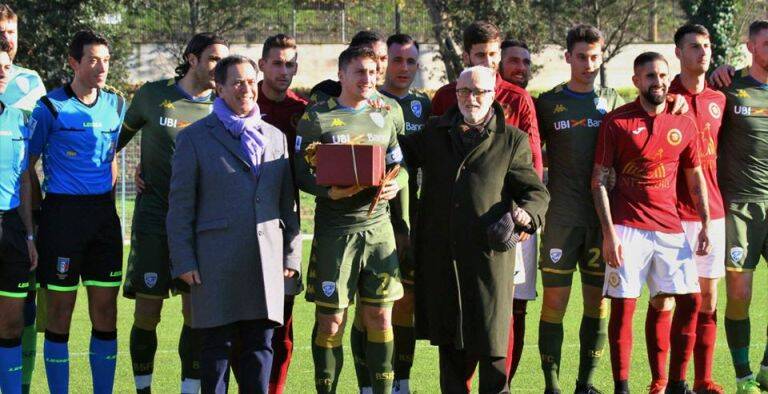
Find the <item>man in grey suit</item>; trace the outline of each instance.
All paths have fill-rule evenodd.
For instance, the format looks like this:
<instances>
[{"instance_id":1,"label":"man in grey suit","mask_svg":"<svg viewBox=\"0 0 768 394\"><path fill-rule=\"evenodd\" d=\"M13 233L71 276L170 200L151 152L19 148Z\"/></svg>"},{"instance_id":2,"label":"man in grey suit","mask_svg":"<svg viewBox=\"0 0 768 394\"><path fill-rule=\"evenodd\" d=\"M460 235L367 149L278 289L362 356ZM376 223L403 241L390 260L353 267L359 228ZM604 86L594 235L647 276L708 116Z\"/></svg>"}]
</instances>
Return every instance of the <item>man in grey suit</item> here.
<instances>
[{"instance_id":1,"label":"man in grey suit","mask_svg":"<svg viewBox=\"0 0 768 394\"><path fill-rule=\"evenodd\" d=\"M167 228L173 275L190 284L192 326L201 330L201 384L203 393L227 393L228 354L233 341L241 342L238 381L243 392L266 394L272 360L271 336L273 328L283 322L284 278L300 274L301 245L292 178L285 137L278 129L262 121L256 101L258 69L255 62L242 56L230 56L220 61L214 72L217 93L213 113L187 127L177 138L170 189Z\"/></svg>"}]
</instances>

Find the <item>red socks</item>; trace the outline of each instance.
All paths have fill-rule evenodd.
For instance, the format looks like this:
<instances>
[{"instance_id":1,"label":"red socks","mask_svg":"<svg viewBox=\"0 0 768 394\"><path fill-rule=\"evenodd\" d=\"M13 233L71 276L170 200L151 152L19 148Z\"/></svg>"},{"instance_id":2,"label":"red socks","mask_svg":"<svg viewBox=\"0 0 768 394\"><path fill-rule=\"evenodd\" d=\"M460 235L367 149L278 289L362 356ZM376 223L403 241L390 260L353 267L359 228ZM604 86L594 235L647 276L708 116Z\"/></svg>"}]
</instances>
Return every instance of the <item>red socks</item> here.
<instances>
[{"instance_id":1,"label":"red socks","mask_svg":"<svg viewBox=\"0 0 768 394\"><path fill-rule=\"evenodd\" d=\"M710 381L712 378L712 371L713 355L715 347L717 332L717 321L716 310L710 314L699 312L696 328L696 338L694 350L695 378L696 381Z\"/></svg>"},{"instance_id":2,"label":"red socks","mask_svg":"<svg viewBox=\"0 0 768 394\"><path fill-rule=\"evenodd\" d=\"M612 371L614 381L619 381L628 380L631 361L631 355L633 338L632 325L632 319L636 306L636 299L631 298L619 299L611 299L611 312L609 322L609 340Z\"/></svg>"},{"instance_id":3,"label":"red socks","mask_svg":"<svg viewBox=\"0 0 768 394\"><path fill-rule=\"evenodd\" d=\"M672 326L672 311L659 311L649 304L645 324L645 334L649 363L653 381L667 381L666 366L668 356L670 348L670 330Z\"/></svg>"},{"instance_id":4,"label":"red socks","mask_svg":"<svg viewBox=\"0 0 768 394\"><path fill-rule=\"evenodd\" d=\"M669 373L670 380L679 381L684 381L686 376L687 366L692 354L696 340L697 317L701 304L701 295L698 293L675 296L676 306L672 324L671 345L671 353Z\"/></svg>"}]
</instances>

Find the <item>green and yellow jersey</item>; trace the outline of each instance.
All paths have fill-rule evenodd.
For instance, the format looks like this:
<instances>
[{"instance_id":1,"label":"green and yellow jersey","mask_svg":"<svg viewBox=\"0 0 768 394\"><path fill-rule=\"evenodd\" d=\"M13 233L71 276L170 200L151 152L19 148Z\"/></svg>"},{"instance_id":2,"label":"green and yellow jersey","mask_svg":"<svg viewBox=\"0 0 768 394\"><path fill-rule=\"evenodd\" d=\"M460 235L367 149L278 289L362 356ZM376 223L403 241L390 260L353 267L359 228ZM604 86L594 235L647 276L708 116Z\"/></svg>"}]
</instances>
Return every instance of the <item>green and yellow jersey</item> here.
<instances>
[{"instance_id":1,"label":"green and yellow jersey","mask_svg":"<svg viewBox=\"0 0 768 394\"><path fill-rule=\"evenodd\" d=\"M187 126L211 113L212 107L212 96L199 100L194 100L181 90L175 79L169 79L146 83L137 91L127 111L122 130L118 142L118 149L122 149L138 132L142 130L141 147L141 171L145 184L145 190L137 197L133 225L135 229L146 232L165 234L165 221L168 209L168 197L171 174L171 160L175 150L175 140L178 133Z\"/></svg>"},{"instance_id":2,"label":"green and yellow jersey","mask_svg":"<svg viewBox=\"0 0 768 394\"><path fill-rule=\"evenodd\" d=\"M768 85L759 82L749 75L749 69L745 68L737 72L730 86L722 90L726 97L726 108L719 139L718 176L720 188L726 203L741 202L757 202L768 201Z\"/></svg>"},{"instance_id":3,"label":"green and yellow jersey","mask_svg":"<svg viewBox=\"0 0 768 394\"><path fill-rule=\"evenodd\" d=\"M387 169L402 162L402 154L397 139L398 131L396 120L398 116L403 117L393 108L374 108L367 105L357 110L339 105L334 97L310 106L300 120L297 130L296 151L296 180L301 190L316 196L315 227L315 234L339 235L355 233L369 229L389 220L389 204L381 200L369 218L366 212L376 193L375 188L366 189L351 197L333 201L327 196L330 188L316 184L314 172L305 159L306 148L313 143L350 143L362 139L362 143L382 146L386 151L386 163ZM403 167L396 179L401 188L407 186L408 174ZM393 220L402 220L405 218L393 218Z\"/></svg>"},{"instance_id":4,"label":"green and yellow jersey","mask_svg":"<svg viewBox=\"0 0 768 394\"><path fill-rule=\"evenodd\" d=\"M595 212L590 186L598 131L603 118L607 113L624 104L623 100L615 90L610 88L598 88L588 93L577 93L570 90L564 83L540 95L536 101L536 106L540 135L547 148L548 166L548 187L551 197L548 213L548 217L553 218L558 224L568 226L597 226L599 222Z\"/></svg>"}]
</instances>

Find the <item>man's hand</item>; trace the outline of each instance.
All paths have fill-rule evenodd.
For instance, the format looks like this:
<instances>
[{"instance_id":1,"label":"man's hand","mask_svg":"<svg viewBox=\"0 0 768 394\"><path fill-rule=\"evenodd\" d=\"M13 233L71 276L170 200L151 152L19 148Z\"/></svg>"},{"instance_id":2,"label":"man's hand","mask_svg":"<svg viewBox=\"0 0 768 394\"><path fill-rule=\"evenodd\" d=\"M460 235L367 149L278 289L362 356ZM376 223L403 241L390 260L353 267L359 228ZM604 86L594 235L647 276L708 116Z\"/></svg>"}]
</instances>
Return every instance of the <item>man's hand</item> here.
<instances>
[{"instance_id":1,"label":"man's hand","mask_svg":"<svg viewBox=\"0 0 768 394\"><path fill-rule=\"evenodd\" d=\"M32 271L35 270L38 264L38 254L34 240L27 240L28 256L29 254L30 264L30 269L28 270Z\"/></svg>"},{"instance_id":2,"label":"man's hand","mask_svg":"<svg viewBox=\"0 0 768 394\"><path fill-rule=\"evenodd\" d=\"M708 255L711 251L712 246L709 239L708 234L708 230L706 226L703 226L698 235L697 240L697 246L696 255L703 256Z\"/></svg>"},{"instance_id":3,"label":"man's hand","mask_svg":"<svg viewBox=\"0 0 768 394\"><path fill-rule=\"evenodd\" d=\"M683 96L679 94L670 94L666 97L668 102L672 103L672 113L676 115L687 113L689 109L687 102Z\"/></svg>"},{"instance_id":4,"label":"man's hand","mask_svg":"<svg viewBox=\"0 0 768 394\"><path fill-rule=\"evenodd\" d=\"M348 198L353 196L363 190L365 188L361 186L352 186L346 187L332 186L329 192L329 198L332 200L338 200L344 198Z\"/></svg>"},{"instance_id":5,"label":"man's hand","mask_svg":"<svg viewBox=\"0 0 768 394\"><path fill-rule=\"evenodd\" d=\"M607 191L611 191L615 187L617 178L616 171L612 168L610 168L609 172L606 179L606 187Z\"/></svg>"},{"instance_id":6,"label":"man's hand","mask_svg":"<svg viewBox=\"0 0 768 394\"><path fill-rule=\"evenodd\" d=\"M387 183L383 188L381 196L381 199L386 200L391 200L395 198L400 190L400 186L398 185L396 181L392 180Z\"/></svg>"},{"instance_id":7,"label":"man's hand","mask_svg":"<svg viewBox=\"0 0 768 394\"><path fill-rule=\"evenodd\" d=\"M139 162L136 166L134 176L134 181L136 189L137 194L139 194L143 192L145 188L145 183L142 177L141 163Z\"/></svg>"},{"instance_id":8,"label":"man's hand","mask_svg":"<svg viewBox=\"0 0 768 394\"><path fill-rule=\"evenodd\" d=\"M378 109L383 109L390 110L391 108L389 105L384 102L384 100L380 98L375 98L377 99L369 99L367 100L367 104L373 108Z\"/></svg>"},{"instance_id":9,"label":"man's hand","mask_svg":"<svg viewBox=\"0 0 768 394\"><path fill-rule=\"evenodd\" d=\"M283 272L285 278L293 278L297 273L297 271L292 269L286 268Z\"/></svg>"},{"instance_id":10,"label":"man's hand","mask_svg":"<svg viewBox=\"0 0 768 394\"><path fill-rule=\"evenodd\" d=\"M512 217L514 222L517 226L524 227L529 227L531 223L532 219L530 215L523 209L519 207L515 207L512 212Z\"/></svg>"},{"instance_id":11,"label":"man's hand","mask_svg":"<svg viewBox=\"0 0 768 394\"><path fill-rule=\"evenodd\" d=\"M201 285L201 281L199 272L197 270L194 270L190 271L180 275L179 278L186 283L186 284L190 286L197 285Z\"/></svg>"},{"instance_id":12,"label":"man's hand","mask_svg":"<svg viewBox=\"0 0 768 394\"><path fill-rule=\"evenodd\" d=\"M722 65L713 71L713 72L710 76L709 82L713 85L719 88L723 88L731 85L732 78L735 74L736 70L733 66L729 65Z\"/></svg>"},{"instance_id":13,"label":"man's hand","mask_svg":"<svg viewBox=\"0 0 768 394\"><path fill-rule=\"evenodd\" d=\"M623 248L615 233L616 232L611 231L609 236L603 238L602 252L606 263L610 266L615 268L620 267L623 263Z\"/></svg>"}]
</instances>

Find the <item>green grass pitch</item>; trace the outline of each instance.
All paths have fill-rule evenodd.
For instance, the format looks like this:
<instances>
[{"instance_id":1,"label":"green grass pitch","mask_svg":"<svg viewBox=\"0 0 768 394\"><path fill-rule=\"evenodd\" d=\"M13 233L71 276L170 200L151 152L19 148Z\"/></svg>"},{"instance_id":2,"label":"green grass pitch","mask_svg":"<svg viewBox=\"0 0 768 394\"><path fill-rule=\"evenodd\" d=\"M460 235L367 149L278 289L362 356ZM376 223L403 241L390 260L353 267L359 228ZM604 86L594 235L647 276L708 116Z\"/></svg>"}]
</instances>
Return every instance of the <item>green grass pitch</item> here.
<instances>
[{"instance_id":1,"label":"green grass pitch","mask_svg":"<svg viewBox=\"0 0 768 394\"><path fill-rule=\"evenodd\" d=\"M180 364L177 353L177 341L181 326L180 298L167 300L158 332L159 347L155 362L153 388L155 393L179 393ZM309 345L314 308L299 296L294 312L295 347L294 356L289 372L287 393L310 393L314 391L312 358ZM92 393L90 371L87 354L90 331L85 294L81 291L72 325L70 343L71 365L71 389L73 393ZM512 392L540 393L544 391L537 347L537 330L541 299L529 303L527 321L526 346L520 368L512 383ZM572 392L576 376L578 357L578 326L581 314L579 284L576 278L572 299L565 320L565 340L561 370L561 381L565 392ZM128 341L133 311L133 303L121 296L119 300L119 346L118 367L115 388L116 393L135 393L131 374ZM418 341L411 387L415 393L439 393L437 351L425 341ZM751 314L753 331L751 353L753 369L757 367L765 345L766 312L764 306L768 304L764 287L767 278L765 269L760 266L755 279L756 293L752 303ZM643 324L647 303L647 294L638 304L635 320L633 363L631 373L631 387L634 392L643 392L650 380L644 341ZM721 281L719 303L720 307L718 341L715 357L715 377L725 388L727 392L735 392L734 379L723 326L725 300L724 285ZM345 363L339 387L339 393L356 393L356 385L347 334L345 338ZM32 389L32 393L48 393L42 358L42 334L38 342L38 355ZM612 384L607 347L596 377L596 386L605 392L612 392ZM304 254L306 263L310 244L305 241ZM693 379L693 364L689 368L689 382ZM233 383L230 392L237 392Z\"/></svg>"}]
</instances>

